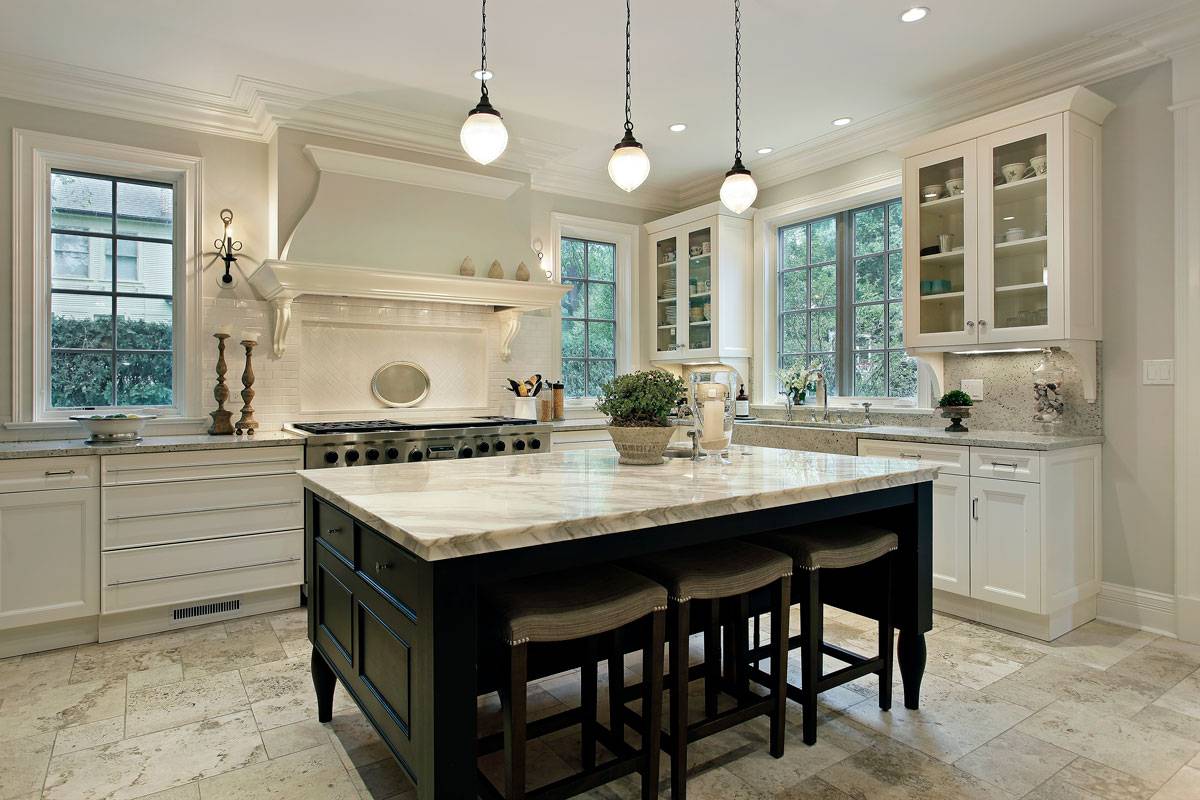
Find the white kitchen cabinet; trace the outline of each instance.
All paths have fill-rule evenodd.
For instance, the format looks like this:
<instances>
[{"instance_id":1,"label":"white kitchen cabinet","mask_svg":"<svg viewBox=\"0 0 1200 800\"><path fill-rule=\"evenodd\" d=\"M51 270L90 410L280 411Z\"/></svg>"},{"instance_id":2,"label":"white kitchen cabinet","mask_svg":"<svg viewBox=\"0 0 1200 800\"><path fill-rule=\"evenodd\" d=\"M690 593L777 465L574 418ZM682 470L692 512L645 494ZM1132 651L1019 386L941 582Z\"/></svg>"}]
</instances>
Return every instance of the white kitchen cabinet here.
<instances>
[{"instance_id":1,"label":"white kitchen cabinet","mask_svg":"<svg viewBox=\"0 0 1200 800\"><path fill-rule=\"evenodd\" d=\"M905 343L911 351L944 351L968 346L986 349L1023 344L1100 340L1101 336L1100 301L1100 125L1115 106L1086 89L1077 87L926 135L897 150L904 157L903 188L905 227Z\"/></svg>"},{"instance_id":2,"label":"white kitchen cabinet","mask_svg":"<svg viewBox=\"0 0 1200 800\"><path fill-rule=\"evenodd\" d=\"M859 438L858 453L862 456L916 459L942 468L933 486L933 560L934 606L939 610L1039 638L1052 639L1094 618L1100 583L1100 487L1101 453L1099 445L1042 451L887 441Z\"/></svg>"},{"instance_id":3,"label":"white kitchen cabinet","mask_svg":"<svg viewBox=\"0 0 1200 800\"><path fill-rule=\"evenodd\" d=\"M655 333L651 340L650 361L682 363L723 358L749 358L751 351L751 321L752 290L749 267L752 247L750 214L732 215L718 203L645 224L650 243L652 303L651 316Z\"/></svg>"}]
</instances>

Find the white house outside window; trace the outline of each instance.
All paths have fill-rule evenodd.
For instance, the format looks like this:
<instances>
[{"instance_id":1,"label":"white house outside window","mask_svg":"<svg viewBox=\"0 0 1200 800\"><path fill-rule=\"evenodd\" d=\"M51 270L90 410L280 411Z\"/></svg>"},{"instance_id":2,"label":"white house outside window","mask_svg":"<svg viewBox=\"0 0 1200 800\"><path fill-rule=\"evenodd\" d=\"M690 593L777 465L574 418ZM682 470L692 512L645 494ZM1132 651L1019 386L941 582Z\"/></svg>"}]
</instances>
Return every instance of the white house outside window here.
<instances>
[{"instance_id":1,"label":"white house outside window","mask_svg":"<svg viewBox=\"0 0 1200 800\"><path fill-rule=\"evenodd\" d=\"M614 243L565 237L561 239L561 264L562 282L572 288L562 299L562 350L565 393L568 398L596 397L603 384L615 376L617 363L616 324L616 247Z\"/></svg>"}]
</instances>

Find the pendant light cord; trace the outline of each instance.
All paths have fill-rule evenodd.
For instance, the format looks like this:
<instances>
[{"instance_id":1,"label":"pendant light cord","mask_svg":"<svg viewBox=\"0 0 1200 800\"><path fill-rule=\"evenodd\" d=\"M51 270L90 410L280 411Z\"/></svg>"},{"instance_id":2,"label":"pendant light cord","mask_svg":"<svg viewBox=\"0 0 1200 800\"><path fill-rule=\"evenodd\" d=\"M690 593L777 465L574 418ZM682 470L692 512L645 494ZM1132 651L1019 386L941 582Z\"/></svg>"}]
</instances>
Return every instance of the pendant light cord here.
<instances>
[{"instance_id":1,"label":"pendant light cord","mask_svg":"<svg viewBox=\"0 0 1200 800\"><path fill-rule=\"evenodd\" d=\"M625 57L625 123L624 128L627 133L632 133L633 127L631 120L631 9L631 0L626 0L627 19L625 36L626 40Z\"/></svg>"},{"instance_id":2,"label":"pendant light cord","mask_svg":"<svg viewBox=\"0 0 1200 800\"><path fill-rule=\"evenodd\" d=\"M740 35L740 0L734 0L735 44L735 161L740 161L742 153L740 147Z\"/></svg>"},{"instance_id":3,"label":"pendant light cord","mask_svg":"<svg viewBox=\"0 0 1200 800\"><path fill-rule=\"evenodd\" d=\"M486 82L487 68L487 50L486 35L487 31L486 20L486 10L487 0L482 0L482 10L481 17L482 21L481 38L481 68L480 72L481 80L481 95L484 99L488 97L488 91Z\"/></svg>"}]
</instances>

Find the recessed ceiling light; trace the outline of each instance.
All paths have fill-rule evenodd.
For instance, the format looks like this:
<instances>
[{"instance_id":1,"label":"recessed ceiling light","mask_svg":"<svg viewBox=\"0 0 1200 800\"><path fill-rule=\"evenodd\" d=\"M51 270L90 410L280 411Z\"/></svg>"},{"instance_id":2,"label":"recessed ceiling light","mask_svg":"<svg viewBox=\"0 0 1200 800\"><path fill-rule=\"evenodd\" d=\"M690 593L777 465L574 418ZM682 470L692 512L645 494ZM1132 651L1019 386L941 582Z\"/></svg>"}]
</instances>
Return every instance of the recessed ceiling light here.
<instances>
[{"instance_id":1,"label":"recessed ceiling light","mask_svg":"<svg viewBox=\"0 0 1200 800\"><path fill-rule=\"evenodd\" d=\"M670 131L676 133L682 132L686 130L688 126L684 123L678 122L670 125L669 128Z\"/></svg>"},{"instance_id":2,"label":"recessed ceiling light","mask_svg":"<svg viewBox=\"0 0 1200 800\"><path fill-rule=\"evenodd\" d=\"M758 148L756 152L760 155L766 155L772 153L775 148L768 146L766 147Z\"/></svg>"},{"instance_id":3,"label":"recessed ceiling light","mask_svg":"<svg viewBox=\"0 0 1200 800\"><path fill-rule=\"evenodd\" d=\"M489 69L477 69L472 74L476 80L490 80L494 77L494 73Z\"/></svg>"},{"instance_id":4,"label":"recessed ceiling light","mask_svg":"<svg viewBox=\"0 0 1200 800\"><path fill-rule=\"evenodd\" d=\"M916 6L907 10L900 15L900 20L906 23L910 23L919 21L923 19L928 15L929 11L928 7Z\"/></svg>"},{"instance_id":5,"label":"recessed ceiling light","mask_svg":"<svg viewBox=\"0 0 1200 800\"><path fill-rule=\"evenodd\" d=\"M848 117L840 117L832 121L832 125L839 127L846 126L852 122L852 118Z\"/></svg>"}]
</instances>

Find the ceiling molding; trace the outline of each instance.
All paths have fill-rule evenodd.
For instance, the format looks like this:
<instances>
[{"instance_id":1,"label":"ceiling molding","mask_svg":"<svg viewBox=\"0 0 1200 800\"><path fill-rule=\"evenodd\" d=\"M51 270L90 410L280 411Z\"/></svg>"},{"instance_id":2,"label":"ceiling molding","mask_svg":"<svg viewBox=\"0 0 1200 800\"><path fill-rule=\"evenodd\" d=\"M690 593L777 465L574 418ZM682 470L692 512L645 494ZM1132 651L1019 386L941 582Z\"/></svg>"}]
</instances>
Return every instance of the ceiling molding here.
<instances>
[{"instance_id":1,"label":"ceiling molding","mask_svg":"<svg viewBox=\"0 0 1200 800\"><path fill-rule=\"evenodd\" d=\"M522 186L521 182L465 171L314 145L304 146L304 151L322 173L327 172L374 180L381 180L502 200L509 197Z\"/></svg>"},{"instance_id":2,"label":"ceiling molding","mask_svg":"<svg viewBox=\"0 0 1200 800\"><path fill-rule=\"evenodd\" d=\"M633 192L625 192L614 185L605 171L562 164L550 163L531 172L530 188L535 191L579 197L603 202L661 212L674 212L681 209L679 193L674 189L644 183Z\"/></svg>"}]
</instances>

